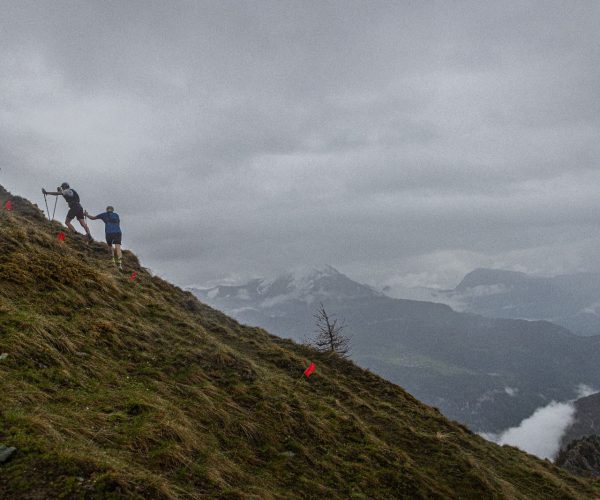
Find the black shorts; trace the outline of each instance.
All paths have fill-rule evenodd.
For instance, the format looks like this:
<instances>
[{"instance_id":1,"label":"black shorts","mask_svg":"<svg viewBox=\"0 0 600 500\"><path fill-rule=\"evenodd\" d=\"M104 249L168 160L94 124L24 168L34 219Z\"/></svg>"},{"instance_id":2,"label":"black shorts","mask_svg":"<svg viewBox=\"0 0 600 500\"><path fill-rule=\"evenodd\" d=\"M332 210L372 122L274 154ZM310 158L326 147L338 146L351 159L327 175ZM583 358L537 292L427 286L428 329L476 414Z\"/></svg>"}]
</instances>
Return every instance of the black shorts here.
<instances>
[{"instance_id":1,"label":"black shorts","mask_svg":"<svg viewBox=\"0 0 600 500\"><path fill-rule=\"evenodd\" d=\"M67 216L67 220L72 220L76 217L79 221L84 219L84 212L83 207L79 204L75 204L77 205L70 206Z\"/></svg>"},{"instance_id":2,"label":"black shorts","mask_svg":"<svg viewBox=\"0 0 600 500\"><path fill-rule=\"evenodd\" d=\"M108 245L119 244L120 246L122 237L122 233L113 233L109 234L106 234L106 241Z\"/></svg>"}]
</instances>

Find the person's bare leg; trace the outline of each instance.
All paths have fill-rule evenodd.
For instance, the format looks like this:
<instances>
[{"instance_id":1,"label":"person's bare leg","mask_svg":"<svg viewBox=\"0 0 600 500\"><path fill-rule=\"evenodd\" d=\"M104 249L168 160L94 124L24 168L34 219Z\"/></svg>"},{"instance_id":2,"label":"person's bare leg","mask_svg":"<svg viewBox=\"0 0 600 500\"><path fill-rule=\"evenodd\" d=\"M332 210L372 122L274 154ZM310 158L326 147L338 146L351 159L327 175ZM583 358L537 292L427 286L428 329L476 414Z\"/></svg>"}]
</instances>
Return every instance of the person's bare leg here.
<instances>
[{"instance_id":1,"label":"person's bare leg","mask_svg":"<svg viewBox=\"0 0 600 500\"><path fill-rule=\"evenodd\" d=\"M114 246L117 265L119 269L119 270L123 271L122 262L122 256L121 245L119 244L115 244Z\"/></svg>"},{"instance_id":2,"label":"person's bare leg","mask_svg":"<svg viewBox=\"0 0 600 500\"><path fill-rule=\"evenodd\" d=\"M71 219L66 219L65 223L68 228L72 231L76 232L75 228L74 227L71 222L73 220Z\"/></svg>"},{"instance_id":3,"label":"person's bare leg","mask_svg":"<svg viewBox=\"0 0 600 500\"><path fill-rule=\"evenodd\" d=\"M114 265L117 266L116 251L116 249L114 245L113 244L109 244L109 252L110 254Z\"/></svg>"},{"instance_id":4,"label":"person's bare leg","mask_svg":"<svg viewBox=\"0 0 600 500\"><path fill-rule=\"evenodd\" d=\"M80 224L84 229L87 235L88 234L89 236L90 232L89 228L88 226L84 219L78 219L78 220Z\"/></svg>"}]
</instances>

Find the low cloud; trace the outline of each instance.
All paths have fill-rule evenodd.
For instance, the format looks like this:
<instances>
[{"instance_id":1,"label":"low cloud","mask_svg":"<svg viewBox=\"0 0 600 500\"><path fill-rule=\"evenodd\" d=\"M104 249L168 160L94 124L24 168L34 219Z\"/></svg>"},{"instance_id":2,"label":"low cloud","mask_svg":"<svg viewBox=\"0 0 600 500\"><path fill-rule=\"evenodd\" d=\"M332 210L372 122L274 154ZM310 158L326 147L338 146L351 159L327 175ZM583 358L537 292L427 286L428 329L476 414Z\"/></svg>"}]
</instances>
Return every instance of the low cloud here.
<instances>
[{"instance_id":1,"label":"low cloud","mask_svg":"<svg viewBox=\"0 0 600 500\"><path fill-rule=\"evenodd\" d=\"M501 445L512 445L541 458L553 459L559 449L560 441L566 430L574 421L575 409L573 403L560 403L553 401L546 406L538 409L529 417L523 420L519 426L511 428L497 435L489 434L482 434L485 438Z\"/></svg>"},{"instance_id":2,"label":"low cloud","mask_svg":"<svg viewBox=\"0 0 600 500\"><path fill-rule=\"evenodd\" d=\"M524 451L543 459L554 459L560 448L562 438L569 427L574 423L576 411L574 400L564 402L551 401L548 405L539 408L529 417L523 420L518 426L510 428L498 434L488 433L482 433L481 436L500 445L510 445L515 446ZM597 391L589 386L581 383L577 388L577 398L589 396Z\"/></svg>"},{"instance_id":3,"label":"low cloud","mask_svg":"<svg viewBox=\"0 0 600 500\"><path fill-rule=\"evenodd\" d=\"M585 384L580 384L577 388L577 399L589 396L598 392L597 390L592 387Z\"/></svg>"}]
</instances>

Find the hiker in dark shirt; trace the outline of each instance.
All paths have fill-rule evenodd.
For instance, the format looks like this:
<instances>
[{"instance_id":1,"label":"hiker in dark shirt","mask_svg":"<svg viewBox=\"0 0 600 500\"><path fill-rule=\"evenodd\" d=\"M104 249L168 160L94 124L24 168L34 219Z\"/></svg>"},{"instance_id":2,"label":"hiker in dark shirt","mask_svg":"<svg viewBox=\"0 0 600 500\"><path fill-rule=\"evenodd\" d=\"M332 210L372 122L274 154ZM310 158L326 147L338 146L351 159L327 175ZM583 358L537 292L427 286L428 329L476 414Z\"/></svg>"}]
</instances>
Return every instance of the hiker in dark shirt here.
<instances>
[{"instance_id":1,"label":"hiker in dark shirt","mask_svg":"<svg viewBox=\"0 0 600 500\"><path fill-rule=\"evenodd\" d=\"M122 252L121 248L122 236L122 232L120 226L120 218L112 206L108 206L105 212L92 217L86 211L85 214L90 220L94 220L101 219L105 224L106 241L109 246L109 250L112 255L113 261L119 270L123 270L122 265Z\"/></svg>"},{"instance_id":2,"label":"hiker in dark shirt","mask_svg":"<svg viewBox=\"0 0 600 500\"><path fill-rule=\"evenodd\" d=\"M93 241L89 228L84 217L84 210L80 202L79 194L66 183L65 181L57 190L56 192L49 192L44 189L42 191L44 195L63 196L69 207L69 210L65 222L66 225L70 230L75 231L75 229L71 222L75 217L84 229L89 242Z\"/></svg>"}]
</instances>

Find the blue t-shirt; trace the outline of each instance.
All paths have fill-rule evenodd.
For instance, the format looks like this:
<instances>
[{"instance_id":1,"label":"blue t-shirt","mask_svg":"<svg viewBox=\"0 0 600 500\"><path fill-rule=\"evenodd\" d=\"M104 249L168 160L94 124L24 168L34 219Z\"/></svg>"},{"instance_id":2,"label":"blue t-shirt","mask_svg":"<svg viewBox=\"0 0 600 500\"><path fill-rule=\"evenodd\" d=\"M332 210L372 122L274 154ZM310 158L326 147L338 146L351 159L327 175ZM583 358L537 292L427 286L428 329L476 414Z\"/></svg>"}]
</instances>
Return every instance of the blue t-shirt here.
<instances>
[{"instance_id":1,"label":"blue t-shirt","mask_svg":"<svg viewBox=\"0 0 600 500\"><path fill-rule=\"evenodd\" d=\"M119 215L114 212L106 212L98 215L97 214L97 218L101 219L105 224L105 230L106 234L110 234L121 233Z\"/></svg>"}]
</instances>

